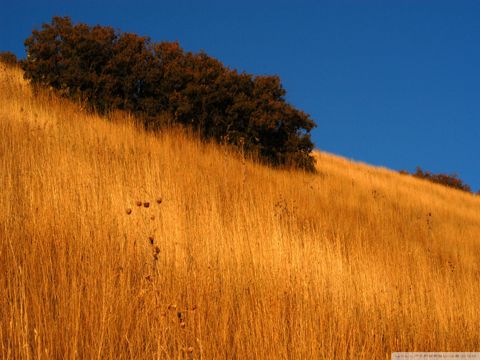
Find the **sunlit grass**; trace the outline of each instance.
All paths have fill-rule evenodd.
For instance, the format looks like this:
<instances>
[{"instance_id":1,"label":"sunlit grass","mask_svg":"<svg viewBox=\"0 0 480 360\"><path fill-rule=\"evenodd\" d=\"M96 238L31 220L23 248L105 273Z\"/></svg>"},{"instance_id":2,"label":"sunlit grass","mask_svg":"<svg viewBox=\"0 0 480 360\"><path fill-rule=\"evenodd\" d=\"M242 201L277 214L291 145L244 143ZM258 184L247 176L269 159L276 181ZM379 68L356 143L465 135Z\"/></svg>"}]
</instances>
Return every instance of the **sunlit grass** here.
<instances>
[{"instance_id":1,"label":"sunlit grass","mask_svg":"<svg viewBox=\"0 0 480 360\"><path fill-rule=\"evenodd\" d=\"M154 135L140 129L126 116L117 114L112 122L81 112L77 106L43 92L34 96L19 71L0 67L0 357L7 359L90 358L110 359L137 358L343 359L390 359L390 351L479 351L480 294L480 200L472 195L323 153L317 153L319 174L274 170L243 160L240 155L211 144L203 144L177 129Z\"/></svg>"}]
</instances>

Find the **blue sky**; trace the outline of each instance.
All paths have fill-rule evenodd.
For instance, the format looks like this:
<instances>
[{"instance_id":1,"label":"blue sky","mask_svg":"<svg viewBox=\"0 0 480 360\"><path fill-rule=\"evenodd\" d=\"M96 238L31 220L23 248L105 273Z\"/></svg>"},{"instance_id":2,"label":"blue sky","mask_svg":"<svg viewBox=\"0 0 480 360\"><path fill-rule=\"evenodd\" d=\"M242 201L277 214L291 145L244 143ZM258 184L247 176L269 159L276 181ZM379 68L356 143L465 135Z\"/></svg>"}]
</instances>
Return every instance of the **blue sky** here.
<instances>
[{"instance_id":1,"label":"blue sky","mask_svg":"<svg viewBox=\"0 0 480 360\"><path fill-rule=\"evenodd\" d=\"M414 170L417 165L434 172L456 173L476 190L480 187L480 1L381 0L377 1L225 1L133 1L115 0L89 1L58 0L42 1L4 1L0 15L0 50L14 51L19 57L24 55L23 40L36 28L56 15L69 15L75 21L112 26L121 30L150 36L154 41L178 40L183 48L190 51L204 50L230 67L256 74L279 74L287 91L287 100L311 115L319 126L313 131L313 140L318 148L357 160L394 169Z\"/></svg>"}]
</instances>

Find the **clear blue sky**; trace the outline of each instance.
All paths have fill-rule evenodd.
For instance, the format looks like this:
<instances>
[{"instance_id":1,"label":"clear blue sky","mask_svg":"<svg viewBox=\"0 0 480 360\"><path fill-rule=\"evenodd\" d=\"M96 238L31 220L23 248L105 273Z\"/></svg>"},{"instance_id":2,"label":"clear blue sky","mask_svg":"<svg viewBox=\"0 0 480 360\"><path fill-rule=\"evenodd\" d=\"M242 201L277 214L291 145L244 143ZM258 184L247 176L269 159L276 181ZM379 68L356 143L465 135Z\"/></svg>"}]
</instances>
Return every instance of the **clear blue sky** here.
<instances>
[{"instance_id":1,"label":"clear blue sky","mask_svg":"<svg viewBox=\"0 0 480 360\"><path fill-rule=\"evenodd\" d=\"M359 1L246 1L194 1L56 0L42 1L4 1L0 15L0 50L8 50L24 57L23 41L33 29L50 20L53 15L69 15L75 21L112 26L121 30L150 36L155 41L178 40L184 49L191 51L204 50L230 67L256 74L279 74L287 91L288 101L310 114L319 126L313 132L314 143L320 149L358 160L395 169L414 170L417 165L434 172L455 172L476 191L480 185L480 1L400 0Z\"/></svg>"}]
</instances>

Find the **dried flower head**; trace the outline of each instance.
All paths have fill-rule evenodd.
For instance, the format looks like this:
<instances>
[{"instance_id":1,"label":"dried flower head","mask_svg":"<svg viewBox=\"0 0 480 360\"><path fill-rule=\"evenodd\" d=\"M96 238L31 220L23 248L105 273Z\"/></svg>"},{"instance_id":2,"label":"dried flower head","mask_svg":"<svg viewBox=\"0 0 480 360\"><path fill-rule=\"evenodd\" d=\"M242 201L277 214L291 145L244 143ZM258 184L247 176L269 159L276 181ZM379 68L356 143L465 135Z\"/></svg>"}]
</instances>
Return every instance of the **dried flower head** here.
<instances>
[{"instance_id":1,"label":"dried flower head","mask_svg":"<svg viewBox=\"0 0 480 360\"><path fill-rule=\"evenodd\" d=\"M132 209L131 208L127 208L126 210L126 214L129 215L132 213Z\"/></svg>"},{"instance_id":2,"label":"dried flower head","mask_svg":"<svg viewBox=\"0 0 480 360\"><path fill-rule=\"evenodd\" d=\"M150 203L148 202L144 202L143 205L146 209L147 208L150 206Z\"/></svg>"},{"instance_id":3,"label":"dried flower head","mask_svg":"<svg viewBox=\"0 0 480 360\"><path fill-rule=\"evenodd\" d=\"M162 198L160 197L159 196L156 200L157 203L160 204L162 203Z\"/></svg>"},{"instance_id":4,"label":"dried flower head","mask_svg":"<svg viewBox=\"0 0 480 360\"><path fill-rule=\"evenodd\" d=\"M138 207L142 206L142 202L138 200L137 202L136 200L136 204Z\"/></svg>"}]
</instances>

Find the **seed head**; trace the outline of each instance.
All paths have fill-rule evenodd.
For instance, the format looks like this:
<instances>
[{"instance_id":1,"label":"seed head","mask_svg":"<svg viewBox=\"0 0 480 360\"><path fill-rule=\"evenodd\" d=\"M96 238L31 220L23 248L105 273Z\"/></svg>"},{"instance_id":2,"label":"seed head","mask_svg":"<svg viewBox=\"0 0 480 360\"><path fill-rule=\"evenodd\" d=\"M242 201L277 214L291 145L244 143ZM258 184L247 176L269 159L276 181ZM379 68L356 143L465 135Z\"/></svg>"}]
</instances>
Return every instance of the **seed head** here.
<instances>
[{"instance_id":1,"label":"seed head","mask_svg":"<svg viewBox=\"0 0 480 360\"><path fill-rule=\"evenodd\" d=\"M138 207L142 206L142 202L138 200L137 202L136 200L136 204Z\"/></svg>"},{"instance_id":2,"label":"seed head","mask_svg":"<svg viewBox=\"0 0 480 360\"><path fill-rule=\"evenodd\" d=\"M162 203L162 198L160 197L159 196L156 200L157 203L160 204Z\"/></svg>"},{"instance_id":3,"label":"seed head","mask_svg":"<svg viewBox=\"0 0 480 360\"><path fill-rule=\"evenodd\" d=\"M144 202L143 205L145 208L149 208L150 204L149 202Z\"/></svg>"},{"instance_id":4,"label":"seed head","mask_svg":"<svg viewBox=\"0 0 480 360\"><path fill-rule=\"evenodd\" d=\"M132 209L131 208L127 208L126 210L126 214L129 215L132 213Z\"/></svg>"},{"instance_id":5,"label":"seed head","mask_svg":"<svg viewBox=\"0 0 480 360\"><path fill-rule=\"evenodd\" d=\"M154 237L152 236L150 236L149 239L150 244L153 245L154 243Z\"/></svg>"}]
</instances>

